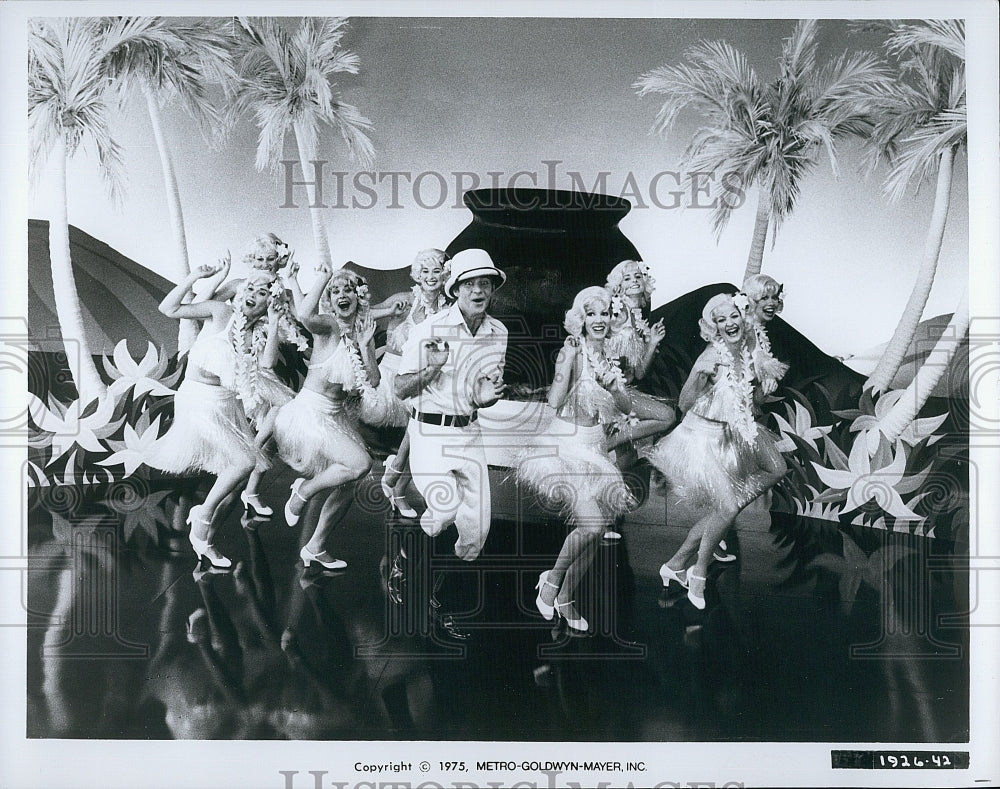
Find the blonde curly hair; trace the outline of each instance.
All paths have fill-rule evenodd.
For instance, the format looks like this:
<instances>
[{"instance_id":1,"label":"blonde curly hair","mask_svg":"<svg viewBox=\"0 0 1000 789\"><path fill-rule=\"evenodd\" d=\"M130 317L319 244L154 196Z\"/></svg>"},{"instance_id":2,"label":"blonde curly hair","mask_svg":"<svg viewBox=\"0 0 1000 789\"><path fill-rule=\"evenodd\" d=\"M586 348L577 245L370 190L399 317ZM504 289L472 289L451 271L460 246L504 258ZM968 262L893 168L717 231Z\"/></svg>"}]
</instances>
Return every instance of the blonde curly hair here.
<instances>
[{"instance_id":1,"label":"blonde curly hair","mask_svg":"<svg viewBox=\"0 0 1000 789\"><path fill-rule=\"evenodd\" d=\"M588 307L596 303L610 310L612 296L608 289L600 286L590 286L580 291L575 297L572 305L565 315L564 327L569 334L578 338L583 336L585 325L585 314Z\"/></svg>"},{"instance_id":2,"label":"blonde curly hair","mask_svg":"<svg viewBox=\"0 0 1000 789\"><path fill-rule=\"evenodd\" d=\"M707 302L698 321L701 338L707 342L713 342L719 338L719 331L714 321L715 313L720 310L728 311L735 308L739 311L741 318L745 317L743 311L738 308L734 299L736 294L717 294Z\"/></svg>"},{"instance_id":3,"label":"blonde curly hair","mask_svg":"<svg viewBox=\"0 0 1000 789\"><path fill-rule=\"evenodd\" d=\"M627 270L634 268L643 275L644 281L643 301L645 306L649 305L655 285L655 281L651 275L649 267L641 261L629 259L619 262L608 274L605 287L613 296L618 297L622 296L624 276Z\"/></svg>"},{"instance_id":4,"label":"blonde curly hair","mask_svg":"<svg viewBox=\"0 0 1000 789\"><path fill-rule=\"evenodd\" d=\"M284 266L288 259L288 252L287 245L275 233L268 233L253 239L242 260L250 269L275 272Z\"/></svg>"},{"instance_id":5,"label":"blonde curly hair","mask_svg":"<svg viewBox=\"0 0 1000 789\"><path fill-rule=\"evenodd\" d=\"M357 310L357 318L366 315L370 308L370 293L367 281L364 277L352 271L345 269L341 269L335 272L325 287L320 300L320 311L329 313L333 311L330 295L330 289L334 283L343 281L350 285L356 293L358 305Z\"/></svg>"},{"instance_id":6,"label":"blonde curly hair","mask_svg":"<svg viewBox=\"0 0 1000 789\"><path fill-rule=\"evenodd\" d=\"M421 267L426 264L439 264L443 266L442 287L450 275L450 256L442 250L432 248L423 250L418 252L410 268L410 277L414 282L418 282Z\"/></svg>"},{"instance_id":7,"label":"blonde curly hair","mask_svg":"<svg viewBox=\"0 0 1000 789\"><path fill-rule=\"evenodd\" d=\"M774 278L764 274L755 274L748 278L744 283L742 291L750 301L751 305L754 305L767 295L774 295L780 300L775 312L777 314L783 310L783 284L778 283Z\"/></svg>"}]
</instances>

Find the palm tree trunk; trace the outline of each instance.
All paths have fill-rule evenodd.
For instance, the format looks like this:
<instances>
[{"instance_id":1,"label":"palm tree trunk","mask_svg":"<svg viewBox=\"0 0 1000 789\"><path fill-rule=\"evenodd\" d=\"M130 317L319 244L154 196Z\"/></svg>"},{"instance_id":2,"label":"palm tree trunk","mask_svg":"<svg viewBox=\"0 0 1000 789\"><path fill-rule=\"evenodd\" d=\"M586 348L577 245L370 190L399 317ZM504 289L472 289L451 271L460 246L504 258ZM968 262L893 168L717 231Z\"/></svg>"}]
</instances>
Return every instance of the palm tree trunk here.
<instances>
[{"instance_id":1,"label":"palm tree trunk","mask_svg":"<svg viewBox=\"0 0 1000 789\"><path fill-rule=\"evenodd\" d=\"M950 203L950 195L955 148L950 148L942 152L939 164L935 198L931 219L926 238L918 276L902 315L891 339L877 365L866 382L864 387L879 392L889 389L914 338L934 281Z\"/></svg>"},{"instance_id":2,"label":"palm tree trunk","mask_svg":"<svg viewBox=\"0 0 1000 789\"><path fill-rule=\"evenodd\" d=\"M190 267L184 222L178 186L170 152L163 133L161 114L153 92L145 87L143 91L145 97L154 137L159 153L174 244L176 282L182 281L190 272ZM197 335L199 327L196 321L182 319L179 324L178 333L178 354L188 350ZM190 302L190 294L185 299Z\"/></svg>"},{"instance_id":3,"label":"palm tree trunk","mask_svg":"<svg viewBox=\"0 0 1000 789\"><path fill-rule=\"evenodd\" d=\"M315 195L315 186L311 184L306 187L310 202L310 216L312 224L315 245L319 263L324 263L332 269L333 265L322 209L311 207L316 204ZM310 181L311 164L315 157L314 146L303 144L306 137L301 132L299 123L294 123L293 127L300 158L300 162L303 172L303 180Z\"/></svg>"},{"instance_id":4,"label":"palm tree trunk","mask_svg":"<svg viewBox=\"0 0 1000 789\"><path fill-rule=\"evenodd\" d=\"M60 135L54 144L51 159L58 189L58 197L49 228L49 249L54 299L68 364L82 403L87 403L106 394L106 387L99 375L85 334L80 303L71 261L67 204L66 175L67 150L64 137Z\"/></svg>"},{"instance_id":5,"label":"palm tree trunk","mask_svg":"<svg viewBox=\"0 0 1000 789\"><path fill-rule=\"evenodd\" d=\"M959 305L942 335L899 400L880 422L878 426L881 432L893 443L896 439L917 416L942 376L949 367L954 354L964 339L969 327L968 289L966 289Z\"/></svg>"},{"instance_id":6,"label":"palm tree trunk","mask_svg":"<svg viewBox=\"0 0 1000 789\"><path fill-rule=\"evenodd\" d=\"M764 186L760 183L756 217L751 246L743 279L743 283L750 277L760 273L762 266L762 261L770 219L770 205L769 196Z\"/></svg>"}]
</instances>

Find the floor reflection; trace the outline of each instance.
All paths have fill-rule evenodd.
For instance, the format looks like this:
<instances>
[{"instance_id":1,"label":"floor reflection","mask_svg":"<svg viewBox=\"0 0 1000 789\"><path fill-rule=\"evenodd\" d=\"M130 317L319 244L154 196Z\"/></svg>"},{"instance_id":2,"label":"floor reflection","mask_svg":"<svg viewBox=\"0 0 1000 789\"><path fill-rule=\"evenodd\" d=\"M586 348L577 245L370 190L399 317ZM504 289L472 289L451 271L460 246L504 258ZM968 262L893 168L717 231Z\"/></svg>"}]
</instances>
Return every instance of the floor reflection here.
<instances>
[{"instance_id":1,"label":"floor reflection","mask_svg":"<svg viewBox=\"0 0 1000 789\"><path fill-rule=\"evenodd\" d=\"M776 514L730 535L738 562L713 565L706 610L698 611L681 595L662 588L656 569L684 538L683 522L649 516L664 505L653 496L641 516L624 522L620 541L606 541L577 599L594 632L584 638L542 619L534 606L534 581L551 562L565 532L561 523L497 519L482 557L470 569L442 556L430 556L422 595L412 589L402 606L389 601L383 584L388 560L401 544L421 538L415 524L394 519L365 488L333 540L349 568L335 572L304 570L298 560L300 528L232 513L221 532L232 571L198 569L187 542L184 515L198 492L192 481L181 488L54 489L29 491L28 735L38 737L161 739L356 739L644 741L712 740L961 742L968 737L967 569L963 545ZM427 617L427 602L441 573L466 591L455 617L472 637L448 641ZM275 480L264 496L279 505L288 481Z\"/></svg>"}]
</instances>

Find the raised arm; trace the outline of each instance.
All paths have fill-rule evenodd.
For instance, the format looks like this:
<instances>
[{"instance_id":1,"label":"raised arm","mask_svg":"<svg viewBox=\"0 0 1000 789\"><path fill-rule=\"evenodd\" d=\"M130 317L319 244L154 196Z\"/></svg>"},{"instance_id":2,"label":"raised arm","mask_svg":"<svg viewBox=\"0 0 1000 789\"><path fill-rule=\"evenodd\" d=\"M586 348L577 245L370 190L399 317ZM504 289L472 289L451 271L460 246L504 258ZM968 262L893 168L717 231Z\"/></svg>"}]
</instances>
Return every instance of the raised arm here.
<instances>
[{"instance_id":1,"label":"raised arm","mask_svg":"<svg viewBox=\"0 0 1000 789\"><path fill-rule=\"evenodd\" d=\"M168 317L178 319L190 318L203 319L214 317L217 309L222 306L220 302L213 300L184 304L183 300L191 290L193 283L200 279L211 276L218 270L214 267L205 265L195 269L167 294L159 306L159 311Z\"/></svg>"},{"instance_id":2,"label":"raised arm","mask_svg":"<svg viewBox=\"0 0 1000 789\"><path fill-rule=\"evenodd\" d=\"M298 282L297 275L299 270L299 266L298 262L294 260L294 252L290 252L286 266L282 275L284 281L289 291L291 292L293 305L297 312L301 304L303 304L305 297Z\"/></svg>"},{"instance_id":3,"label":"raised arm","mask_svg":"<svg viewBox=\"0 0 1000 789\"><path fill-rule=\"evenodd\" d=\"M323 293L333 274L332 269L325 264L321 264L316 268L319 274L309 292L298 305L297 318L307 330L314 334L330 334L334 328L334 322L318 314L318 307Z\"/></svg>"},{"instance_id":4,"label":"raised arm","mask_svg":"<svg viewBox=\"0 0 1000 789\"><path fill-rule=\"evenodd\" d=\"M369 381L373 387L378 387L381 379L375 352L374 338L376 327L374 319L369 313L357 328L357 340L362 360L365 366Z\"/></svg>"},{"instance_id":5,"label":"raised arm","mask_svg":"<svg viewBox=\"0 0 1000 789\"><path fill-rule=\"evenodd\" d=\"M401 292L393 295L377 305L373 305L369 310L373 320L379 320L388 317L399 317L405 314L410 305L411 294L407 292Z\"/></svg>"},{"instance_id":6,"label":"raised arm","mask_svg":"<svg viewBox=\"0 0 1000 789\"><path fill-rule=\"evenodd\" d=\"M650 327L650 336L647 342L642 356L637 367L633 372L635 379L639 380L645 377L648 372L657 349L659 345L665 337L666 332L661 319Z\"/></svg>"},{"instance_id":7,"label":"raised arm","mask_svg":"<svg viewBox=\"0 0 1000 789\"><path fill-rule=\"evenodd\" d=\"M214 299L225 302L232 298L235 294L237 283L227 283L220 288L220 283L224 282L230 271L231 265L231 255L228 249L225 255L220 261L220 265L209 279L207 285L201 293L195 294L193 300L199 302Z\"/></svg>"},{"instance_id":8,"label":"raised arm","mask_svg":"<svg viewBox=\"0 0 1000 789\"><path fill-rule=\"evenodd\" d=\"M267 335L260 363L261 368L273 369L277 363L278 359L279 345L279 314L273 307L268 306L268 316Z\"/></svg>"},{"instance_id":9,"label":"raised arm","mask_svg":"<svg viewBox=\"0 0 1000 789\"><path fill-rule=\"evenodd\" d=\"M553 380L548 393L548 404L554 409L559 409L564 403L573 378L575 364L580 352L579 341L576 337L568 337L557 356Z\"/></svg>"}]
</instances>

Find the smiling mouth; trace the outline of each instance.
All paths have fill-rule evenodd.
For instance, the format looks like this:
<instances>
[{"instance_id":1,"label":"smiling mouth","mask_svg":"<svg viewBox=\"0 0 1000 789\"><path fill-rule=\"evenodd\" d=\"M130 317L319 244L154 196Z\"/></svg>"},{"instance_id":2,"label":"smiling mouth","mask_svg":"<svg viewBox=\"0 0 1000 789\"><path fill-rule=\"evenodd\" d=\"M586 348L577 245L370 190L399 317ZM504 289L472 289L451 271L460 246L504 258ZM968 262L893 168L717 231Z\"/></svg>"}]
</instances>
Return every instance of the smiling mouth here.
<instances>
[{"instance_id":1,"label":"smiling mouth","mask_svg":"<svg viewBox=\"0 0 1000 789\"><path fill-rule=\"evenodd\" d=\"M776 313L776 309L773 307L765 307L761 309L765 315L769 317L773 317Z\"/></svg>"},{"instance_id":2,"label":"smiling mouth","mask_svg":"<svg viewBox=\"0 0 1000 789\"><path fill-rule=\"evenodd\" d=\"M252 309L256 307L256 303L252 300L247 300L246 299L245 304L248 308Z\"/></svg>"},{"instance_id":3,"label":"smiling mouth","mask_svg":"<svg viewBox=\"0 0 1000 789\"><path fill-rule=\"evenodd\" d=\"M601 332L606 331L607 325L603 323L593 324L591 328L592 332Z\"/></svg>"},{"instance_id":4,"label":"smiling mouth","mask_svg":"<svg viewBox=\"0 0 1000 789\"><path fill-rule=\"evenodd\" d=\"M336 305L340 310L345 310L349 308L351 303L349 300L344 299L336 301Z\"/></svg>"},{"instance_id":5,"label":"smiling mouth","mask_svg":"<svg viewBox=\"0 0 1000 789\"><path fill-rule=\"evenodd\" d=\"M739 326L734 325L726 328L725 330L725 334L730 337L734 337L738 336L740 330Z\"/></svg>"}]
</instances>

